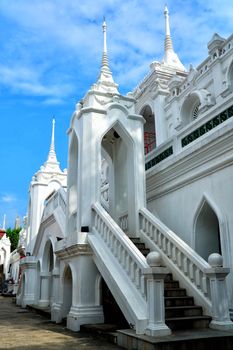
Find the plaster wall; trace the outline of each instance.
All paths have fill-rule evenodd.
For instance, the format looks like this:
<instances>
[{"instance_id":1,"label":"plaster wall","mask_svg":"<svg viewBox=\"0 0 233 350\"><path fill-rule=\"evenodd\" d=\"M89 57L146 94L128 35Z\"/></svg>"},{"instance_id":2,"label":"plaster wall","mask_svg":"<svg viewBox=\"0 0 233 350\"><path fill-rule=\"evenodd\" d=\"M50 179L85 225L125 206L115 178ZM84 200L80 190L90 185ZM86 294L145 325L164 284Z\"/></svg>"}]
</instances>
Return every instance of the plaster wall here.
<instances>
[{"instance_id":1,"label":"plaster wall","mask_svg":"<svg viewBox=\"0 0 233 350\"><path fill-rule=\"evenodd\" d=\"M215 213L218 219L220 233L220 237L224 266L229 267L233 270L233 238L231 233L233 232L233 219L232 215L233 209L233 204L232 200L233 196L233 165L229 164L218 170L200 178L197 174L195 175L195 170L189 174L190 178L190 182L178 186L170 191L166 191L169 187L169 180L164 188L164 192L159 194L158 198L151 196L147 203L148 208L152 213L157 214L162 221L172 230L188 244L195 249L199 248L195 244L195 230L196 220L203 204L207 202ZM232 289L233 277L231 272L227 279L228 287L228 291L231 308L233 307L233 296ZM199 231L199 240L202 239L202 243L198 242L203 246L203 255L206 244L206 251L210 251L210 243L207 242L207 238L201 236ZM181 175L173 173L177 181Z\"/></svg>"}]
</instances>

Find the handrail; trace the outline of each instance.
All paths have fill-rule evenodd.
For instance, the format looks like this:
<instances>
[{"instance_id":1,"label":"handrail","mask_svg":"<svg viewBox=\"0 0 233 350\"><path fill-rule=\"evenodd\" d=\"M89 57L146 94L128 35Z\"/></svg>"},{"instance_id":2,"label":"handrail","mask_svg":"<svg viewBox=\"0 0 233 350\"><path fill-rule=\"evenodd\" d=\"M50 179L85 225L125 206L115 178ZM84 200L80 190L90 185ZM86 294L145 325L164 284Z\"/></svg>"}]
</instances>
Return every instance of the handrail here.
<instances>
[{"instance_id":1,"label":"handrail","mask_svg":"<svg viewBox=\"0 0 233 350\"><path fill-rule=\"evenodd\" d=\"M155 244L156 248L161 254L165 263L170 269L174 271L174 269L183 275L184 279L188 280L191 287L197 291L199 296L202 298L203 302L208 310L211 310L212 304L210 290L210 282L206 270L212 267L188 245L171 230L145 208L144 208L139 211L140 232L142 236L147 238Z\"/></svg>"},{"instance_id":2,"label":"handrail","mask_svg":"<svg viewBox=\"0 0 233 350\"><path fill-rule=\"evenodd\" d=\"M128 237L121 229L110 216L102 207L99 203L95 203L92 207L93 217L93 229L94 233L100 236L109 248L113 255L114 255L129 277L141 294L144 299L145 297L145 281L143 273L143 269L148 268L149 266L146 261L146 259L136 247L133 243Z\"/></svg>"}]
</instances>

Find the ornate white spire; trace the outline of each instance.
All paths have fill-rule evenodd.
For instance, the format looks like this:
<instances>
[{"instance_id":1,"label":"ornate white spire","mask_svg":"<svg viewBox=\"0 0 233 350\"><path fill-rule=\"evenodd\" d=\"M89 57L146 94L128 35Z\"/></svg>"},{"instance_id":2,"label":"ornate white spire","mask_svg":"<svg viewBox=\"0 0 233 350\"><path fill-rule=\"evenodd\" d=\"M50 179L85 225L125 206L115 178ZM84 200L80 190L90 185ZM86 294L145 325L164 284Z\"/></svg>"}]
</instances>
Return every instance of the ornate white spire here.
<instances>
[{"instance_id":1,"label":"ornate white spire","mask_svg":"<svg viewBox=\"0 0 233 350\"><path fill-rule=\"evenodd\" d=\"M61 173L61 170L59 166L59 162L57 160L55 149L55 119L53 119L52 122L52 127L51 142L48 156L47 160L41 168L41 170L45 171L49 171L49 172L53 170L53 171Z\"/></svg>"},{"instance_id":2,"label":"ornate white spire","mask_svg":"<svg viewBox=\"0 0 233 350\"><path fill-rule=\"evenodd\" d=\"M97 83L98 89L106 92L117 93L118 93L117 86L118 86L114 81L112 75L112 73L109 66L107 48L107 25L104 17L103 25L102 23L103 35L103 48L102 61L100 73Z\"/></svg>"},{"instance_id":3,"label":"ornate white spire","mask_svg":"<svg viewBox=\"0 0 233 350\"><path fill-rule=\"evenodd\" d=\"M35 183L39 183L45 185L47 185L51 180L55 181L63 186L67 186L66 185L67 172L60 169L60 164L57 160L56 154L55 151L55 121L53 118L52 123L52 125L51 142L47 159L46 161L35 174L32 178L31 185L33 187Z\"/></svg>"},{"instance_id":4,"label":"ornate white spire","mask_svg":"<svg viewBox=\"0 0 233 350\"><path fill-rule=\"evenodd\" d=\"M166 5L164 10L165 22L165 42L164 49L165 51L164 58L162 62L162 63L167 65L172 66L180 70L186 71L185 70L185 68L179 59L177 55L174 51L171 37L170 32L169 13L167 6Z\"/></svg>"},{"instance_id":5,"label":"ornate white spire","mask_svg":"<svg viewBox=\"0 0 233 350\"><path fill-rule=\"evenodd\" d=\"M52 122L52 128L51 141L49 153L47 162L48 161L53 162L57 162L57 160L55 150L55 135L54 137L55 133L55 119L53 119Z\"/></svg>"},{"instance_id":6,"label":"ornate white spire","mask_svg":"<svg viewBox=\"0 0 233 350\"><path fill-rule=\"evenodd\" d=\"M101 70L104 69L109 70L109 73L112 74L109 67L107 51L107 27L106 22L104 17L104 21L102 25L103 33L103 48L102 61Z\"/></svg>"}]
</instances>

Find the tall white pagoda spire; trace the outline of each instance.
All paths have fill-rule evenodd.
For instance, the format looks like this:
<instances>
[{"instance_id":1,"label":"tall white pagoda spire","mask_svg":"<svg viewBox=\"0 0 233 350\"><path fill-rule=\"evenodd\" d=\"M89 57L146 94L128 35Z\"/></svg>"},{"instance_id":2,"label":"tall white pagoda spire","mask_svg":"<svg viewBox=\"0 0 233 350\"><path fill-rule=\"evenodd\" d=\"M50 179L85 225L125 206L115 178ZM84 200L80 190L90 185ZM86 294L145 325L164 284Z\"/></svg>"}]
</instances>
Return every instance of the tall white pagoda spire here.
<instances>
[{"instance_id":1,"label":"tall white pagoda spire","mask_svg":"<svg viewBox=\"0 0 233 350\"><path fill-rule=\"evenodd\" d=\"M59 164L60 164L57 159L55 149L55 119L52 120L52 125L51 142L47 160L44 164L42 168L43 171L54 171L60 173L61 171Z\"/></svg>"},{"instance_id":2,"label":"tall white pagoda spire","mask_svg":"<svg viewBox=\"0 0 233 350\"><path fill-rule=\"evenodd\" d=\"M171 37L170 30L169 13L168 8L166 5L164 10L165 22L165 40L164 49L165 53L164 54L164 58L162 62L163 64L171 66L180 70L185 71L185 68L181 62L177 55L174 51Z\"/></svg>"},{"instance_id":3,"label":"tall white pagoda spire","mask_svg":"<svg viewBox=\"0 0 233 350\"><path fill-rule=\"evenodd\" d=\"M55 120L53 117L52 124L52 128L51 141L50 148L48 156L48 160L46 161L52 162L56 162L57 164L57 159L55 151Z\"/></svg>"},{"instance_id":4,"label":"tall white pagoda spire","mask_svg":"<svg viewBox=\"0 0 233 350\"><path fill-rule=\"evenodd\" d=\"M119 93L117 89L118 85L114 82L112 75L112 73L110 69L108 60L107 43L107 25L104 17L103 25L102 23L103 35L103 47L102 60L99 78L98 77L97 85L100 91L101 90L107 92L115 93Z\"/></svg>"},{"instance_id":5,"label":"tall white pagoda spire","mask_svg":"<svg viewBox=\"0 0 233 350\"><path fill-rule=\"evenodd\" d=\"M101 70L103 69L108 70L110 74L112 74L110 70L108 61L107 46L107 27L105 19L105 17L102 25L103 33L103 48L102 61Z\"/></svg>"}]
</instances>

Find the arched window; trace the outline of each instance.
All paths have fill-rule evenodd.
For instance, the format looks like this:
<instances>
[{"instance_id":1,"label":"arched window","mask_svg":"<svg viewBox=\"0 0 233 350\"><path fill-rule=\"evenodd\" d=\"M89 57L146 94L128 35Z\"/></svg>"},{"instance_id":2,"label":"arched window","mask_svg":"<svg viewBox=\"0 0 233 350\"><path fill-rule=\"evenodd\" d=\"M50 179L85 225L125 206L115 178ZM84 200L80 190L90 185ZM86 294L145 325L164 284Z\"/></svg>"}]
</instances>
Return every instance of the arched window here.
<instances>
[{"instance_id":1,"label":"arched window","mask_svg":"<svg viewBox=\"0 0 233 350\"><path fill-rule=\"evenodd\" d=\"M193 119L197 119L198 117L200 104L199 100L196 104L195 106L194 104L193 112L192 113L192 117Z\"/></svg>"},{"instance_id":2,"label":"arched window","mask_svg":"<svg viewBox=\"0 0 233 350\"><path fill-rule=\"evenodd\" d=\"M150 106L148 105L147 105L143 107L140 113L144 118L146 122L145 121L144 128L144 144L145 154L146 154L153 150L156 146L155 124L155 122L154 115Z\"/></svg>"},{"instance_id":3,"label":"arched window","mask_svg":"<svg viewBox=\"0 0 233 350\"><path fill-rule=\"evenodd\" d=\"M181 108L181 115L182 125L184 126L190 123L196 119L199 118L201 113L202 113L215 104L215 99L210 92L206 89L200 89L192 92L187 96L186 97Z\"/></svg>"},{"instance_id":4,"label":"arched window","mask_svg":"<svg viewBox=\"0 0 233 350\"><path fill-rule=\"evenodd\" d=\"M228 69L227 74L227 79L228 87L229 85L231 91L233 91L233 63L232 61Z\"/></svg>"},{"instance_id":5,"label":"arched window","mask_svg":"<svg viewBox=\"0 0 233 350\"><path fill-rule=\"evenodd\" d=\"M194 93L192 94L186 98L182 106L181 110L181 114L182 124L185 125L186 125L198 118L199 116L200 107L201 103L199 97L196 93Z\"/></svg>"},{"instance_id":6,"label":"arched window","mask_svg":"<svg viewBox=\"0 0 233 350\"><path fill-rule=\"evenodd\" d=\"M220 237L220 233L219 222L218 218L216 214L207 201L204 201L201 207L198 215L196 219L195 230L195 248L198 254L202 256L206 260L208 260L209 255L213 253L217 253L221 254L222 253Z\"/></svg>"}]
</instances>

